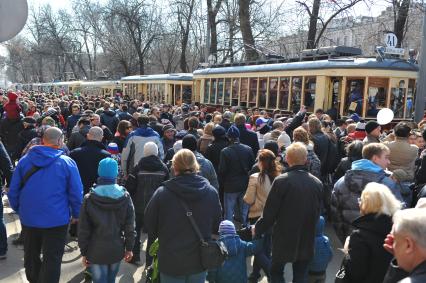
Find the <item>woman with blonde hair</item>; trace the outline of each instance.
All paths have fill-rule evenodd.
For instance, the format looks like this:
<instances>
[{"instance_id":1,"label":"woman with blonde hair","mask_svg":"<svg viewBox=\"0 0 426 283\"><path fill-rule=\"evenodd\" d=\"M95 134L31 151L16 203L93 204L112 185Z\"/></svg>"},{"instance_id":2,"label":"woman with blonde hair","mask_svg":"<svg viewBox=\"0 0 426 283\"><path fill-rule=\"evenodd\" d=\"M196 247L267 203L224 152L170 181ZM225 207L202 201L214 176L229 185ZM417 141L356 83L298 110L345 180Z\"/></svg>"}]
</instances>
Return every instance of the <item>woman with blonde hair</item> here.
<instances>
[{"instance_id":1,"label":"woman with blonde hair","mask_svg":"<svg viewBox=\"0 0 426 283\"><path fill-rule=\"evenodd\" d=\"M250 206L249 211L249 220L251 224L255 224L257 220L261 217L268 196L271 189L272 183L277 176L281 174L282 168L274 153L270 150L266 149L259 150L258 159L258 166L261 172L252 174L249 179L249 183L243 199ZM264 238L262 253L255 255L252 274L249 277L249 282L256 281L260 278L260 270L263 269L266 276L269 278L270 273L271 251L271 234L267 233Z\"/></svg>"},{"instance_id":2,"label":"woman with blonde hair","mask_svg":"<svg viewBox=\"0 0 426 283\"><path fill-rule=\"evenodd\" d=\"M159 240L158 260L161 283L184 282L205 283L207 272L200 262L200 241L193 228L182 203L186 204L191 211L194 219L205 240L210 240L212 231L218 231L222 213L217 191L205 178L198 175L199 165L193 152L187 149L180 149L172 158L172 169L175 177L165 182L155 192L145 210L145 227L149 236Z\"/></svg>"},{"instance_id":3,"label":"woman with blonde hair","mask_svg":"<svg viewBox=\"0 0 426 283\"><path fill-rule=\"evenodd\" d=\"M203 134L198 141L197 148L198 146L198 151L205 156L206 154L207 147L213 142L214 138L212 132L215 125L213 122L209 122L211 123L207 123L204 128Z\"/></svg>"},{"instance_id":4,"label":"woman with blonde hair","mask_svg":"<svg viewBox=\"0 0 426 283\"><path fill-rule=\"evenodd\" d=\"M345 282L362 283L382 283L392 257L383 247L384 240L390 232L392 228L392 217L397 210L401 209L401 204L396 198L387 186L373 182L366 185L366 186L358 200L360 209L361 216L352 223L355 229L351 234L345 245L345 250L348 254L344 262L346 273Z\"/></svg>"}]
</instances>

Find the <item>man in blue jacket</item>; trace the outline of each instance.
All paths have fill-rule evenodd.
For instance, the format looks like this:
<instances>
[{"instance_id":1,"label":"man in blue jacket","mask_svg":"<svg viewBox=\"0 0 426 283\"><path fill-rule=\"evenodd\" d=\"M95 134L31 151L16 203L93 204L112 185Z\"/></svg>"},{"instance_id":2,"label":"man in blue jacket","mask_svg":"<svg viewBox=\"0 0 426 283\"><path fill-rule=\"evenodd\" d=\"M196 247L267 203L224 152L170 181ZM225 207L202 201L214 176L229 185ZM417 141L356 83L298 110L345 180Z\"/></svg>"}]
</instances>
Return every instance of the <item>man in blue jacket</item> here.
<instances>
[{"instance_id":1,"label":"man in blue jacket","mask_svg":"<svg viewBox=\"0 0 426 283\"><path fill-rule=\"evenodd\" d=\"M64 251L67 229L70 222L75 223L78 218L83 195L83 188L78 169L76 163L70 158L64 155L61 149L63 145L63 133L59 128L51 127L44 132L43 139L43 145L32 147L28 153L20 160L13 174L8 196L11 207L19 214L22 226L25 231L24 248L24 263L27 280L31 282L58 283L60 278L61 261ZM39 259L42 251L44 260ZM30 177L28 172L33 172ZM23 181L25 177L27 182Z\"/></svg>"}]
</instances>

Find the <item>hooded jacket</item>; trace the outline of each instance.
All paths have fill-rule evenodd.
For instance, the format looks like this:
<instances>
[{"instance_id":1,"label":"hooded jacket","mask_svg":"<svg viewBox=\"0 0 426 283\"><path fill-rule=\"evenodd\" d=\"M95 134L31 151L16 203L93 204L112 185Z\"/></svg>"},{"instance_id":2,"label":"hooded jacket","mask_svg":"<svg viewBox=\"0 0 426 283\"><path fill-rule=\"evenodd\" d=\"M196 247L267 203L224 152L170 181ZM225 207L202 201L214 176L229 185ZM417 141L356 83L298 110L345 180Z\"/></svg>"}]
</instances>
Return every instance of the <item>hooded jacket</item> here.
<instances>
[{"instance_id":1,"label":"hooded jacket","mask_svg":"<svg viewBox=\"0 0 426 283\"><path fill-rule=\"evenodd\" d=\"M120 122L120 120L117 115L113 110L104 110L100 117L101 124L107 127L111 132L111 133L115 133L119 122Z\"/></svg>"},{"instance_id":2,"label":"hooded jacket","mask_svg":"<svg viewBox=\"0 0 426 283\"><path fill-rule=\"evenodd\" d=\"M344 243L346 237L350 235L353 228L351 224L354 220L360 216L358 199L367 184L371 182L375 182L383 184L390 188L398 200L403 201L402 197L400 193L397 189L394 182L390 179L382 168L371 161L366 159L360 159L352 163L351 170L348 170L345 175L336 182L332 194L331 206L333 223L336 233L340 240Z\"/></svg>"},{"instance_id":3,"label":"hooded jacket","mask_svg":"<svg viewBox=\"0 0 426 283\"><path fill-rule=\"evenodd\" d=\"M33 146L26 155L21 158L13 174L8 198L12 208L18 212L22 224L29 227L42 228L48 228L60 226L68 224L71 216L78 219L82 198L83 188L76 163L70 158L64 155L62 150L58 150L45 146ZM20 189L20 183L23 177L33 166L41 167L41 169L34 173L28 180L24 186Z\"/></svg>"},{"instance_id":4,"label":"hooded jacket","mask_svg":"<svg viewBox=\"0 0 426 283\"><path fill-rule=\"evenodd\" d=\"M346 277L348 277L348 283L382 283L387 270L393 256L383 248L383 242L387 234L392 230L392 220L390 216L381 214L367 214L356 219L353 223L355 229L350 236L349 247L349 255L348 260L345 265L346 269Z\"/></svg>"},{"instance_id":5,"label":"hooded jacket","mask_svg":"<svg viewBox=\"0 0 426 283\"><path fill-rule=\"evenodd\" d=\"M18 97L16 93L11 92L7 94L9 101L4 107L4 110L8 119L16 119L20 118L20 114L22 110L20 106L18 105L16 101Z\"/></svg>"},{"instance_id":6,"label":"hooded jacket","mask_svg":"<svg viewBox=\"0 0 426 283\"><path fill-rule=\"evenodd\" d=\"M328 237L324 235L324 231L325 223L324 217L320 216L318 221L316 225L315 248L314 256L312 260L309 265L309 271L316 273L322 272L326 272L327 267L333 256L333 252L332 251L330 242Z\"/></svg>"},{"instance_id":7,"label":"hooded jacket","mask_svg":"<svg viewBox=\"0 0 426 283\"><path fill-rule=\"evenodd\" d=\"M121 187L115 184L101 185L94 188L89 194L85 195L80 215L78 234L78 242L82 256L86 256L89 262L95 264L111 264L119 262L123 259L125 251L132 251L135 240L135 216L133 204L129 194Z\"/></svg>"},{"instance_id":8,"label":"hooded jacket","mask_svg":"<svg viewBox=\"0 0 426 283\"><path fill-rule=\"evenodd\" d=\"M220 237L218 241L222 241L225 245L228 252L228 256L223 265L218 268L214 270L209 270L207 278L207 281L211 282L220 283L226 283L230 282L235 283L247 283L247 265L246 258L255 254L261 250L262 244L262 240L257 240L250 242L246 242L240 239L239 235L226 235Z\"/></svg>"},{"instance_id":9,"label":"hooded jacket","mask_svg":"<svg viewBox=\"0 0 426 283\"><path fill-rule=\"evenodd\" d=\"M200 241L193 228L179 199L185 201L191 211L196 222L202 234L205 239L210 239L212 233L217 233L221 217L221 207L217 191L210 185L206 179L196 174L184 174L176 177L168 181L164 182L163 186L157 189L147 206L145 213L145 227L149 235L159 239L160 246L158 254L159 266L160 272L164 273L171 276L181 276L199 273L204 271L200 261Z\"/></svg>"},{"instance_id":10,"label":"hooded jacket","mask_svg":"<svg viewBox=\"0 0 426 283\"><path fill-rule=\"evenodd\" d=\"M160 138L159 134L149 127L145 127L138 128L129 134L125 142L122 154L121 164L123 173L125 176L129 174L127 166L129 161L129 165L134 165L130 167L135 167L139 162L140 159L144 156L143 152L144 146L147 142L153 142L157 145L160 159L163 160L164 158L164 154L163 145ZM131 153L132 143L134 148L134 152L133 157Z\"/></svg>"}]
</instances>

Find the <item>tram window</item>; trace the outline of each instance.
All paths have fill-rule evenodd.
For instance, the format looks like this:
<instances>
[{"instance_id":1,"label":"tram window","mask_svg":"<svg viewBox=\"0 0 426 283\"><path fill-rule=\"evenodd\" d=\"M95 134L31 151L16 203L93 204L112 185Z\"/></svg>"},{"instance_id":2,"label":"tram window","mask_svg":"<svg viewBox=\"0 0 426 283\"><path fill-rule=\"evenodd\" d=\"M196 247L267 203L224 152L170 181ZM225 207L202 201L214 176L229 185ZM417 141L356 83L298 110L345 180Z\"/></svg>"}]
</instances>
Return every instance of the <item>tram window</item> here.
<instances>
[{"instance_id":1,"label":"tram window","mask_svg":"<svg viewBox=\"0 0 426 283\"><path fill-rule=\"evenodd\" d=\"M215 104L216 102L216 98L217 84L217 80L212 78L211 83L210 99L209 102L211 104Z\"/></svg>"},{"instance_id":2,"label":"tram window","mask_svg":"<svg viewBox=\"0 0 426 283\"><path fill-rule=\"evenodd\" d=\"M251 78L250 81L249 98L249 107L253 107L256 106L257 87L258 80L257 78Z\"/></svg>"},{"instance_id":3,"label":"tram window","mask_svg":"<svg viewBox=\"0 0 426 283\"><path fill-rule=\"evenodd\" d=\"M218 86L217 95L217 104L223 104L223 93L224 83L224 79L218 79L218 84L217 88Z\"/></svg>"},{"instance_id":4,"label":"tram window","mask_svg":"<svg viewBox=\"0 0 426 283\"><path fill-rule=\"evenodd\" d=\"M405 118L411 118L412 115L414 111L415 102L416 88L416 83L414 79L410 79L408 85L407 99L406 103L405 114Z\"/></svg>"},{"instance_id":5,"label":"tram window","mask_svg":"<svg viewBox=\"0 0 426 283\"><path fill-rule=\"evenodd\" d=\"M268 107L272 109L275 109L277 105L276 102L277 102L278 84L278 78L270 78L269 83L269 98Z\"/></svg>"},{"instance_id":6,"label":"tram window","mask_svg":"<svg viewBox=\"0 0 426 283\"><path fill-rule=\"evenodd\" d=\"M203 102L206 103L208 103L209 96L210 86L210 81L209 79L205 79L204 94L204 98Z\"/></svg>"},{"instance_id":7,"label":"tram window","mask_svg":"<svg viewBox=\"0 0 426 283\"><path fill-rule=\"evenodd\" d=\"M368 84L368 92L367 111L366 115L370 117L376 117L379 110L386 107L387 88L388 84L388 79L382 78L376 78L370 77Z\"/></svg>"},{"instance_id":8,"label":"tram window","mask_svg":"<svg viewBox=\"0 0 426 283\"><path fill-rule=\"evenodd\" d=\"M400 80L397 86L398 87L392 87L391 90L390 107L394 113L394 117L397 118L403 118L404 113L404 109L406 93L405 82L404 80Z\"/></svg>"},{"instance_id":9,"label":"tram window","mask_svg":"<svg viewBox=\"0 0 426 283\"><path fill-rule=\"evenodd\" d=\"M290 79L281 77L279 83L279 108L283 110L288 110L288 106L289 90Z\"/></svg>"},{"instance_id":10,"label":"tram window","mask_svg":"<svg viewBox=\"0 0 426 283\"><path fill-rule=\"evenodd\" d=\"M240 106L242 106L246 107L247 106L247 102L248 84L248 79L246 78L242 78L241 81L240 102Z\"/></svg>"},{"instance_id":11,"label":"tram window","mask_svg":"<svg viewBox=\"0 0 426 283\"><path fill-rule=\"evenodd\" d=\"M184 85L183 88L183 103L185 103L190 104L192 99L192 86Z\"/></svg>"},{"instance_id":12,"label":"tram window","mask_svg":"<svg viewBox=\"0 0 426 283\"><path fill-rule=\"evenodd\" d=\"M316 77L306 77L305 79L304 98L304 102L303 104L307 107L307 111L312 112L314 111L315 96L316 90Z\"/></svg>"},{"instance_id":13,"label":"tram window","mask_svg":"<svg viewBox=\"0 0 426 283\"><path fill-rule=\"evenodd\" d=\"M224 98L224 104L226 105L230 105L230 101L231 87L232 83L230 78L226 78L228 79L225 79L225 83Z\"/></svg>"},{"instance_id":14,"label":"tram window","mask_svg":"<svg viewBox=\"0 0 426 283\"><path fill-rule=\"evenodd\" d=\"M293 77L292 79L292 83L291 102L291 108L290 110L294 111L298 111L300 108L301 102L302 82L302 78L300 77Z\"/></svg>"},{"instance_id":15,"label":"tram window","mask_svg":"<svg viewBox=\"0 0 426 283\"><path fill-rule=\"evenodd\" d=\"M239 89L240 87L240 79L238 78L234 79L233 78L232 87L232 100L231 105L234 106L238 106Z\"/></svg>"},{"instance_id":16,"label":"tram window","mask_svg":"<svg viewBox=\"0 0 426 283\"><path fill-rule=\"evenodd\" d=\"M267 78L261 78L259 81L259 92L258 107L265 108L266 106L267 87Z\"/></svg>"},{"instance_id":17,"label":"tram window","mask_svg":"<svg viewBox=\"0 0 426 283\"><path fill-rule=\"evenodd\" d=\"M352 79L348 78L347 81L347 87L345 105L345 115L350 115L354 113L356 113L360 116L362 116L363 102L364 79Z\"/></svg>"},{"instance_id":18,"label":"tram window","mask_svg":"<svg viewBox=\"0 0 426 283\"><path fill-rule=\"evenodd\" d=\"M180 105L182 103L181 90L181 85L175 85L175 100L177 105Z\"/></svg>"}]
</instances>

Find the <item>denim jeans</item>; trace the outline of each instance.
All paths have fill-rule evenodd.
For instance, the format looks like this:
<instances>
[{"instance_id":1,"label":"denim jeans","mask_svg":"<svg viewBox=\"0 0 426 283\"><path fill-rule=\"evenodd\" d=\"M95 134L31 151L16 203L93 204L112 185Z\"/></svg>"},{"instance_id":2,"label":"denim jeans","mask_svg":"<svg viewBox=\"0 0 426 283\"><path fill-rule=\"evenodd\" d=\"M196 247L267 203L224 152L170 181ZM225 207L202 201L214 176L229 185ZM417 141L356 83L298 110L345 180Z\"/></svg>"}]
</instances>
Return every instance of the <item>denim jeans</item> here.
<instances>
[{"instance_id":1,"label":"denim jeans","mask_svg":"<svg viewBox=\"0 0 426 283\"><path fill-rule=\"evenodd\" d=\"M105 265L95 264L91 264L90 267L92 278L93 283L114 283L120 266L120 262L117 262L117 263Z\"/></svg>"},{"instance_id":2,"label":"denim jeans","mask_svg":"<svg viewBox=\"0 0 426 283\"><path fill-rule=\"evenodd\" d=\"M238 208L239 207L243 226L247 226L247 217L249 209L249 205L248 205L243 201L243 197L245 193L246 192L230 193L226 193L225 191L224 196L225 216L225 220L233 221L233 216L236 205L239 204Z\"/></svg>"},{"instance_id":3,"label":"denim jeans","mask_svg":"<svg viewBox=\"0 0 426 283\"><path fill-rule=\"evenodd\" d=\"M205 283L207 274L207 270L203 272L189 275L185 276L170 276L163 273L160 273L160 279L161 283Z\"/></svg>"},{"instance_id":4,"label":"denim jeans","mask_svg":"<svg viewBox=\"0 0 426 283\"><path fill-rule=\"evenodd\" d=\"M293 278L292 282L295 283L307 283L308 281L308 269L309 261L297 261L292 263L293 274ZM286 263L272 261L271 270L271 283L285 283L284 274L284 270Z\"/></svg>"},{"instance_id":5,"label":"denim jeans","mask_svg":"<svg viewBox=\"0 0 426 283\"><path fill-rule=\"evenodd\" d=\"M0 195L0 255L5 255L7 252L8 247L7 242L7 238L6 227L4 222L3 209L3 203L1 197L1 192Z\"/></svg>"},{"instance_id":6,"label":"denim jeans","mask_svg":"<svg viewBox=\"0 0 426 283\"><path fill-rule=\"evenodd\" d=\"M24 263L27 280L31 283L36 282L51 283L55 283L59 282L61 270L61 263L64 250L68 225L49 228L36 228L24 226L25 231L24 242ZM39 257L43 252L43 260Z\"/></svg>"}]
</instances>

